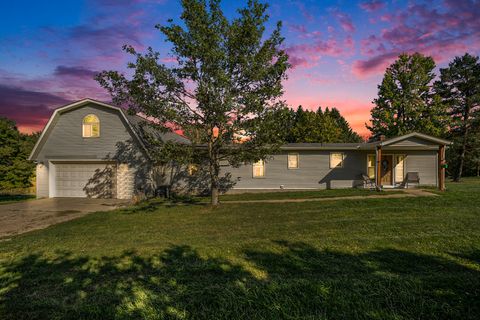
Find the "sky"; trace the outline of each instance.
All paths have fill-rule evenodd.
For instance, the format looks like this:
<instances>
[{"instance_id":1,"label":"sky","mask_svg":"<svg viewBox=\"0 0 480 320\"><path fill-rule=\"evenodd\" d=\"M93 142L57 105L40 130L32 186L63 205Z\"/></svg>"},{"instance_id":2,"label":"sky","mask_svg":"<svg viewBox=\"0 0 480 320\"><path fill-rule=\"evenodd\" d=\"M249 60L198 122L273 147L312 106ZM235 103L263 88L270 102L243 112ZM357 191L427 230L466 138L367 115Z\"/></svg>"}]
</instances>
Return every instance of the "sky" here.
<instances>
[{"instance_id":1,"label":"sky","mask_svg":"<svg viewBox=\"0 0 480 320\"><path fill-rule=\"evenodd\" d=\"M283 21L284 49L289 55L292 67L284 84L284 99L293 109L301 105L307 109L315 110L319 107L337 107L357 132L364 136L369 135L364 123L369 121L370 111L385 69L401 53L421 52L434 58L438 69L447 66L452 59L467 52L476 55L480 54L480 1L472 0L405 1L362 0L358 1L270 0L268 30L272 30L277 21ZM109 102L110 96L92 77L101 70L115 70L124 71L129 58L120 48L128 43L141 52L150 46L161 53L162 63L171 64L170 46L154 25L165 24L169 18L179 21L181 10L180 0L85 0L13 1L1 0L0 5L0 115L15 120L20 131L29 133L42 130L55 108L86 97ZM246 0L223 0L222 6L227 17L235 18L237 8L244 6Z\"/></svg>"}]
</instances>

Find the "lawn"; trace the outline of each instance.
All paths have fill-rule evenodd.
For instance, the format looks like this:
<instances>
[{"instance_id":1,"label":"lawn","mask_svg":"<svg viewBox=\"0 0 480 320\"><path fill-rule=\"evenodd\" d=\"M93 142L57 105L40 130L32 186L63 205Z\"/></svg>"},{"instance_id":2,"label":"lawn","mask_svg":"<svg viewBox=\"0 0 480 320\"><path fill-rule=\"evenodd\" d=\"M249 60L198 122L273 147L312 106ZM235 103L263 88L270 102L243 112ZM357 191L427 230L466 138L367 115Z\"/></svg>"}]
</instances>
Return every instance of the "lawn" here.
<instances>
[{"instance_id":1,"label":"lawn","mask_svg":"<svg viewBox=\"0 0 480 320\"><path fill-rule=\"evenodd\" d=\"M397 193L401 193L404 191L398 190L390 190L378 192L374 190L349 188L350 189L311 190L293 191L269 192L248 193L238 194L228 194L220 196L220 201L235 201L239 200L243 201L258 200L277 199L275 200L288 199L302 199L339 197L354 196L368 196L375 195L375 196L392 194Z\"/></svg>"},{"instance_id":2,"label":"lawn","mask_svg":"<svg viewBox=\"0 0 480 320\"><path fill-rule=\"evenodd\" d=\"M477 319L480 312L480 179L469 179L460 184L447 184L448 191L437 197L390 199L341 200L322 202L263 204L225 204L214 210L202 204L143 204L133 208L95 214L0 242L0 319L44 319L67 318L100 319L357 319Z\"/></svg>"}]
</instances>

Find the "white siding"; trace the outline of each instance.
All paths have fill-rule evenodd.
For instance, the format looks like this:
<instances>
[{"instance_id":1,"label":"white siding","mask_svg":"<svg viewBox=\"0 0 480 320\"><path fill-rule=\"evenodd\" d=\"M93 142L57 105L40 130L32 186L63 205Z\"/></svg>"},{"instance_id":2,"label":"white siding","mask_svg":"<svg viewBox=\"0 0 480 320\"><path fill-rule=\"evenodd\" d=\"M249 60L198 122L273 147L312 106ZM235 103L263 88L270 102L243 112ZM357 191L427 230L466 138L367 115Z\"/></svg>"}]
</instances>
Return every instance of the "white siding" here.
<instances>
[{"instance_id":1,"label":"white siding","mask_svg":"<svg viewBox=\"0 0 480 320\"><path fill-rule=\"evenodd\" d=\"M48 166L43 164L37 164L36 169L36 197L39 198L48 197L49 195L49 175Z\"/></svg>"}]
</instances>

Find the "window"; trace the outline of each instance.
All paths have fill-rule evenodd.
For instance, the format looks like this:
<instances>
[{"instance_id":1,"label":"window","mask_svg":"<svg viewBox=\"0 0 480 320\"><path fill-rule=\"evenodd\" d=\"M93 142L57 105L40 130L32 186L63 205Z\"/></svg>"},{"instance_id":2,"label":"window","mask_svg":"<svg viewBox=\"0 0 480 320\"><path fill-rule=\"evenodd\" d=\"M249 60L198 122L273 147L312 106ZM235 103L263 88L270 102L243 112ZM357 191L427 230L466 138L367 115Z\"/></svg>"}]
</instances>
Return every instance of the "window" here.
<instances>
[{"instance_id":1,"label":"window","mask_svg":"<svg viewBox=\"0 0 480 320\"><path fill-rule=\"evenodd\" d=\"M195 164L189 164L188 167L188 172L189 176L193 176L197 174L199 169L197 165Z\"/></svg>"},{"instance_id":2,"label":"window","mask_svg":"<svg viewBox=\"0 0 480 320\"><path fill-rule=\"evenodd\" d=\"M98 137L100 136L100 124L99 120L97 116L92 114L89 114L83 118L82 135L82 136L87 138Z\"/></svg>"},{"instance_id":3,"label":"window","mask_svg":"<svg viewBox=\"0 0 480 320\"><path fill-rule=\"evenodd\" d=\"M344 153L330 153L330 168L339 168L343 167L344 155Z\"/></svg>"},{"instance_id":4,"label":"window","mask_svg":"<svg viewBox=\"0 0 480 320\"><path fill-rule=\"evenodd\" d=\"M375 155L368 155L367 164L367 174L370 179L374 179L375 177Z\"/></svg>"},{"instance_id":5,"label":"window","mask_svg":"<svg viewBox=\"0 0 480 320\"><path fill-rule=\"evenodd\" d=\"M396 155L395 158L395 182L398 183L402 183L404 179L404 164L405 156L403 155Z\"/></svg>"},{"instance_id":6,"label":"window","mask_svg":"<svg viewBox=\"0 0 480 320\"><path fill-rule=\"evenodd\" d=\"M299 167L299 154L295 153L289 153L288 156L288 169L298 169Z\"/></svg>"},{"instance_id":7,"label":"window","mask_svg":"<svg viewBox=\"0 0 480 320\"><path fill-rule=\"evenodd\" d=\"M265 176L265 167L264 160L259 160L253 164L253 177L256 178L260 178Z\"/></svg>"}]
</instances>

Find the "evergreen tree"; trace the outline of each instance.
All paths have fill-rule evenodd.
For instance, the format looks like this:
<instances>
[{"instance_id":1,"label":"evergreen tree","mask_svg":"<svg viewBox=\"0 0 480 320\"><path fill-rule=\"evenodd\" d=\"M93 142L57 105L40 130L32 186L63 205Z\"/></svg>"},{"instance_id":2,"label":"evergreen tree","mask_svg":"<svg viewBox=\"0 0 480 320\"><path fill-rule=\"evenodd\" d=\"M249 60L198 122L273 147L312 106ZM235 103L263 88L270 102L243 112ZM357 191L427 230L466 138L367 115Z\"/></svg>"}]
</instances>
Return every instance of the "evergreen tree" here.
<instances>
[{"instance_id":1,"label":"evergreen tree","mask_svg":"<svg viewBox=\"0 0 480 320\"><path fill-rule=\"evenodd\" d=\"M363 141L363 140L357 133L353 131L349 124L346 120L340 113L338 109L334 108L332 108L329 112L329 116L333 118L336 124L340 129L341 133L340 140L339 142L354 143L358 143ZM321 110L321 108L318 109Z\"/></svg>"},{"instance_id":2,"label":"evergreen tree","mask_svg":"<svg viewBox=\"0 0 480 320\"><path fill-rule=\"evenodd\" d=\"M28 135L21 134L13 121L3 117L0 117L0 190L6 190L18 188L25 188L30 187L35 167L33 163L27 160L30 153L35 143L38 138L38 134Z\"/></svg>"},{"instance_id":3,"label":"evergreen tree","mask_svg":"<svg viewBox=\"0 0 480 320\"><path fill-rule=\"evenodd\" d=\"M330 109L326 108L324 112L320 106L316 112L308 110L304 110L302 106L299 106L296 111L289 108L283 108L276 111L275 115L276 119L275 122L283 129L282 132L283 141L290 143L323 143L350 142L362 142L361 138L353 131L345 119L336 108Z\"/></svg>"},{"instance_id":4,"label":"evergreen tree","mask_svg":"<svg viewBox=\"0 0 480 320\"><path fill-rule=\"evenodd\" d=\"M431 83L435 76L434 72L435 64L433 59L418 53L412 55L401 54L397 60L387 68L382 82L378 87L378 97L373 101L375 105L371 112L371 126L367 126L374 136L384 135L390 137L406 134L414 131L437 136L442 135L445 131L445 113L444 106L433 93Z\"/></svg>"},{"instance_id":5,"label":"evergreen tree","mask_svg":"<svg viewBox=\"0 0 480 320\"><path fill-rule=\"evenodd\" d=\"M478 147L478 134L480 118L480 67L479 58L466 53L463 57L455 57L448 67L440 69L440 80L435 82L435 90L441 97L444 103L448 108L448 114L451 118L450 126L448 136L454 143L453 147L449 151L449 162L452 166L453 176L453 181L459 181L464 172L468 154L477 154L473 149Z\"/></svg>"}]
</instances>

